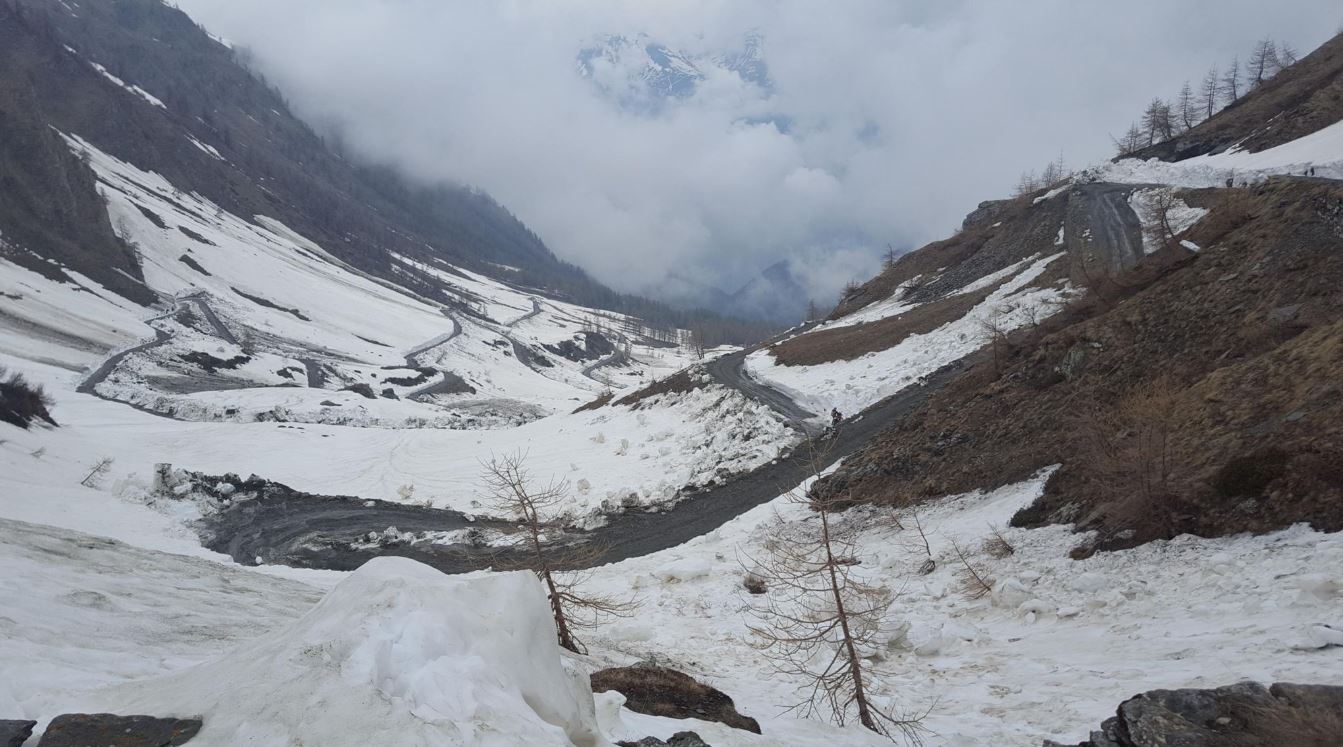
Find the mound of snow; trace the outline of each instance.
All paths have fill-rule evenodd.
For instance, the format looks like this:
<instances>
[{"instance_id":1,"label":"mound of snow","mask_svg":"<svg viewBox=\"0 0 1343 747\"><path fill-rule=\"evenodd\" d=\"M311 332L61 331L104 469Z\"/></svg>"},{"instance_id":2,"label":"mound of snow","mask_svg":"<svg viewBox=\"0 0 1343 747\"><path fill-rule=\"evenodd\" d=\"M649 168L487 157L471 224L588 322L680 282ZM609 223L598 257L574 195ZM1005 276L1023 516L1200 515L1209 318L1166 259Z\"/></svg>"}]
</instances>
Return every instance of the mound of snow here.
<instances>
[{"instance_id":1,"label":"mound of snow","mask_svg":"<svg viewBox=\"0 0 1343 747\"><path fill-rule=\"evenodd\" d=\"M372 560L335 587L318 605L291 626L245 645L214 661L160 678L118 686L95 694L96 706L126 713L201 714L205 725L193 745L391 744L438 745L574 745L598 747L610 744L599 733L591 691L583 675L564 666L542 590L532 574L525 572L448 576L408 559L386 557Z\"/></svg>"}]
</instances>

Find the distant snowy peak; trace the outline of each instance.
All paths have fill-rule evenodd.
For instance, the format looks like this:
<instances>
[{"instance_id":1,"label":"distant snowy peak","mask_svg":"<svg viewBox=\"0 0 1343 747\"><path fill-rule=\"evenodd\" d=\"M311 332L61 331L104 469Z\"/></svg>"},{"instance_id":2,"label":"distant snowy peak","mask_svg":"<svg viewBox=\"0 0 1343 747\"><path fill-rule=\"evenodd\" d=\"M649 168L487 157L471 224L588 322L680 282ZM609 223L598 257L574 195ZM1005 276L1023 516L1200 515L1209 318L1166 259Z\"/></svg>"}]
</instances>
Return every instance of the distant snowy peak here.
<instances>
[{"instance_id":1,"label":"distant snowy peak","mask_svg":"<svg viewBox=\"0 0 1343 747\"><path fill-rule=\"evenodd\" d=\"M746 35L741 49L715 58L716 63L724 69L734 72L747 82L755 85L768 92L772 92L773 85L763 53L763 38L758 32Z\"/></svg>"},{"instance_id":2,"label":"distant snowy peak","mask_svg":"<svg viewBox=\"0 0 1343 747\"><path fill-rule=\"evenodd\" d=\"M753 33L743 38L740 48L726 50L713 50L696 53L675 49L642 34L632 37L617 35L603 35L594 44L579 51L577 58L578 73L593 82L601 92L619 101L621 107L646 113L659 111L668 101L691 98L705 80L724 73L737 76L745 85L757 88L763 96L772 93L772 83L763 54L763 41L760 35Z\"/></svg>"}]
</instances>

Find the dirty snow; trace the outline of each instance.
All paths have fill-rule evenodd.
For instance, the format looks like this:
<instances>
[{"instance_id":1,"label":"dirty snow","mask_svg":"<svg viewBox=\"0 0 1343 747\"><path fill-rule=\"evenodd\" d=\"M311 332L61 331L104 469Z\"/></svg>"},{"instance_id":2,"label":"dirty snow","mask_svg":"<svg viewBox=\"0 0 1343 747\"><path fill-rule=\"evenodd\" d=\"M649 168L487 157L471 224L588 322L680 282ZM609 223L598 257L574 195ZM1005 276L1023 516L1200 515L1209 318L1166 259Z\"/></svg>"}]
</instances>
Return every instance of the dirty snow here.
<instances>
[{"instance_id":1,"label":"dirty snow","mask_svg":"<svg viewBox=\"0 0 1343 747\"><path fill-rule=\"evenodd\" d=\"M97 63L90 63L95 70L100 73L103 77L120 87L132 93L153 105L157 107L166 109L166 105L159 99L137 85L130 84L118 77L112 74L103 66Z\"/></svg>"}]
</instances>

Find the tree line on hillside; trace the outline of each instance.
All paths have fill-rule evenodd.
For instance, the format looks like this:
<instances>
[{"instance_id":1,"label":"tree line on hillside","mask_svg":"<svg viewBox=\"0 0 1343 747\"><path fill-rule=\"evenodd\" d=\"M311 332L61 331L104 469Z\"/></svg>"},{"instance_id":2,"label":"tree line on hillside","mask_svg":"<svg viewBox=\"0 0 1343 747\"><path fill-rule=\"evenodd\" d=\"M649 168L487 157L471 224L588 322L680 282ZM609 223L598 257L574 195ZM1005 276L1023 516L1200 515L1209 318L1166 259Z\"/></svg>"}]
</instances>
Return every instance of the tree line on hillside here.
<instances>
[{"instance_id":1,"label":"tree line on hillside","mask_svg":"<svg viewBox=\"0 0 1343 747\"><path fill-rule=\"evenodd\" d=\"M1072 176L1072 172L1068 167L1061 153L1057 158L1049 163L1038 173L1032 170L1022 174L1014 190L1014 195L1018 197L1036 192L1042 189L1051 189L1067 180Z\"/></svg>"},{"instance_id":2,"label":"tree line on hillside","mask_svg":"<svg viewBox=\"0 0 1343 747\"><path fill-rule=\"evenodd\" d=\"M1296 62L1299 56L1289 44L1265 38L1256 44L1247 62L1243 64L1237 55L1226 68L1211 67L1196 87L1186 80L1174 99L1168 100L1158 97L1151 100L1141 115L1122 136L1113 140L1118 156L1127 156L1147 147L1169 140L1187 131L1238 100Z\"/></svg>"}]
</instances>

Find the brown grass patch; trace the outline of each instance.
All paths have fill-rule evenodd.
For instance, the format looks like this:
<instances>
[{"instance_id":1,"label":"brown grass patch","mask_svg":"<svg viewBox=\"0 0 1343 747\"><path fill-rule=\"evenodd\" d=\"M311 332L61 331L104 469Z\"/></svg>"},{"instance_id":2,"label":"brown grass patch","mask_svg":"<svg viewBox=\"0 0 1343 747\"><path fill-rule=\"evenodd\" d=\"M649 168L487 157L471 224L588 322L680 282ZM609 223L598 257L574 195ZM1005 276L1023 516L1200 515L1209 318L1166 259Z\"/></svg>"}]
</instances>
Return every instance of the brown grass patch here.
<instances>
[{"instance_id":1,"label":"brown grass patch","mask_svg":"<svg viewBox=\"0 0 1343 747\"><path fill-rule=\"evenodd\" d=\"M972 293L956 295L921 305L904 313L869 323L848 326L808 333L773 346L771 352L780 364L790 366L808 366L843 360L852 360L866 354L894 347L912 335L929 333L944 325L963 317L1003 283L999 283Z\"/></svg>"},{"instance_id":2,"label":"brown grass patch","mask_svg":"<svg viewBox=\"0 0 1343 747\"><path fill-rule=\"evenodd\" d=\"M573 414L600 409L610 403L614 398L614 392L608 389L604 391L595 399L575 409Z\"/></svg>"},{"instance_id":3,"label":"brown grass patch","mask_svg":"<svg viewBox=\"0 0 1343 747\"><path fill-rule=\"evenodd\" d=\"M665 394L679 393L683 394L705 388L708 384L703 379L692 374L692 369L685 369L626 396L616 401L615 405L637 406L644 401Z\"/></svg>"}]
</instances>

